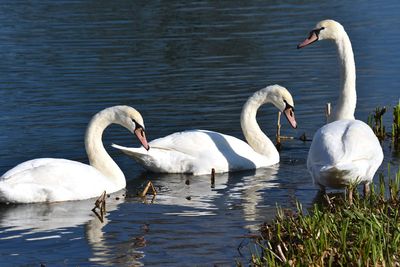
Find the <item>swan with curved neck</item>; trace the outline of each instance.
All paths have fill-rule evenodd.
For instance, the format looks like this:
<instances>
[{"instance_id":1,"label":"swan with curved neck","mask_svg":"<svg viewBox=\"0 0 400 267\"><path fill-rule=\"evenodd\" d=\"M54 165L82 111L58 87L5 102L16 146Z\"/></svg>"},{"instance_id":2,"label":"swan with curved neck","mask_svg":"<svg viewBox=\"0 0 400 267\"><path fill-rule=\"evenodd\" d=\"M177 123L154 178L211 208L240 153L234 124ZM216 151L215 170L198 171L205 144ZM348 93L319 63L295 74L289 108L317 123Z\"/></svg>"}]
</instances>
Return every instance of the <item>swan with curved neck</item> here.
<instances>
[{"instance_id":1,"label":"swan with curved neck","mask_svg":"<svg viewBox=\"0 0 400 267\"><path fill-rule=\"evenodd\" d=\"M101 140L104 130L112 123L118 124L124 127L137 136L143 146L148 150L148 144L145 136L143 119L139 112L133 108L126 106L115 106L103 110L96 114L89 123L86 133L85 140L85 145L90 165L84 164L79 162L64 159L46 158L33 159L22 163L11 169L0 177L0 202L24 203L41 202L49 202L75 200L79 200L97 197L104 191L108 193L112 193L122 189L126 186L125 176L121 170L106 151Z\"/></svg>"},{"instance_id":2,"label":"swan with curved neck","mask_svg":"<svg viewBox=\"0 0 400 267\"><path fill-rule=\"evenodd\" d=\"M150 148L148 151L143 148L129 148L116 145L112 145L119 149L129 156L133 158L147 169L154 172L167 173L190 173L196 175L209 174L213 168L216 173L253 169L270 166L279 162L279 154L271 140L262 132L256 120L257 111L262 104L271 103L284 113L292 127L296 128L296 123L294 113L294 105L292 97L286 88L276 85L272 85L258 91L253 94L247 101L242 109L241 118L241 125L243 133L248 143L234 137L216 132L203 130L191 130L172 134L165 137L154 140L149 143Z\"/></svg>"},{"instance_id":3,"label":"swan with curved neck","mask_svg":"<svg viewBox=\"0 0 400 267\"><path fill-rule=\"evenodd\" d=\"M320 40L331 40L335 42L338 54L341 78L341 89L337 103L334 110L328 119L329 123L318 130L315 134L308 155L307 166L315 183L323 190L327 187L337 188L347 186L351 184L363 183L365 186L365 193L369 191L369 185L372 181L375 173L383 161L383 151L377 138L369 126L363 122L355 119L354 114L356 106L356 83L355 64L353 52L350 40L342 25L334 20L324 20L316 24L318 25L310 32L308 38L297 46L302 48Z\"/></svg>"}]
</instances>

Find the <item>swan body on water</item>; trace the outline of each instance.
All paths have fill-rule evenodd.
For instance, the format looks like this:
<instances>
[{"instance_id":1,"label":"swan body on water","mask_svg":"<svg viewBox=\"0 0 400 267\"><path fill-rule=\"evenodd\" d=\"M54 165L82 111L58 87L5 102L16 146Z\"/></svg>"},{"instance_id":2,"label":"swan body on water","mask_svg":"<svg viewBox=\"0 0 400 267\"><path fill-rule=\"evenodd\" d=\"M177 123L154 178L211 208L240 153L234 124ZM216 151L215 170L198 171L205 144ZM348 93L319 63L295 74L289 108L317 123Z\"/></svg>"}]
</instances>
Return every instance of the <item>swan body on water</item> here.
<instances>
[{"instance_id":1,"label":"swan body on water","mask_svg":"<svg viewBox=\"0 0 400 267\"><path fill-rule=\"evenodd\" d=\"M217 173L233 171L254 169L273 165L279 162L279 154L273 143L261 130L256 120L257 111L260 106L266 103L271 103L284 113L292 127L296 128L296 123L294 113L294 105L292 97L287 89L278 85L272 85L258 91L253 94L247 101L242 109L241 118L241 127L247 143L235 137L211 131L201 130L192 130L174 133L170 135L149 142L150 149L147 150L142 147L138 148L129 148L117 145L112 145L134 159L145 168L153 172L166 173L188 173L196 175L210 174L212 169Z\"/></svg>"},{"instance_id":2,"label":"swan body on water","mask_svg":"<svg viewBox=\"0 0 400 267\"><path fill-rule=\"evenodd\" d=\"M50 202L74 200L81 200L100 196L103 192L112 193L122 189L126 186L125 176L118 166L112 159L106 151L101 140L103 132L107 126L113 123L121 125L137 136L143 146L148 149L148 144L145 136L143 119L139 112L133 108L126 106L115 106L103 110L94 115L87 128L85 139L85 145L90 165L66 159L46 158L35 159L24 162L9 170L0 177L0 202L22 203L43 202Z\"/></svg>"},{"instance_id":3,"label":"swan body on water","mask_svg":"<svg viewBox=\"0 0 400 267\"><path fill-rule=\"evenodd\" d=\"M328 118L329 123L318 130L315 134L308 154L307 167L315 183L324 191L326 187L339 188L354 184L363 183L367 192L375 174L383 160L383 152L380 143L370 127L363 122L355 119L354 114L356 106L356 78L354 56L350 40L342 25L336 21L330 20L323 20L317 24L315 28L310 32L309 36L305 41L298 45L298 49L320 40L331 40L335 42L338 54L341 72L341 89L337 103L332 113Z\"/></svg>"}]
</instances>

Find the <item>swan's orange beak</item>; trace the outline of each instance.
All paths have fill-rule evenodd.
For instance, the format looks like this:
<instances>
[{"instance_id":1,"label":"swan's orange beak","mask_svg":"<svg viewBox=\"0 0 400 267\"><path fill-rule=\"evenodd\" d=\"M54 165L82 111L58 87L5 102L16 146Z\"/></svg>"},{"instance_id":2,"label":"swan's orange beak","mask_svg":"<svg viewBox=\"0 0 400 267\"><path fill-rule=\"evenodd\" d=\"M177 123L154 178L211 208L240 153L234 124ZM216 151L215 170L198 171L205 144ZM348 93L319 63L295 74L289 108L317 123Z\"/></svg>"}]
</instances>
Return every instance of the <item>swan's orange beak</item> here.
<instances>
[{"instance_id":1,"label":"swan's orange beak","mask_svg":"<svg viewBox=\"0 0 400 267\"><path fill-rule=\"evenodd\" d=\"M297 45L297 49L299 49L311 44L312 43L313 43L318 40L318 35L314 29L312 32L311 30L309 37L306 39L301 43Z\"/></svg>"},{"instance_id":2,"label":"swan's orange beak","mask_svg":"<svg viewBox=\"0 0 400 267\"><path fill-rule=\"evenodd\" d=\"M290 124L293 128L297 128L297 123L295 119L295 116L294 111L292 107L288 106L284 111L285 116Z\"/></svg>"},{"instance_id":3,"label":"swan's orange beak","mask_svg":"<svg viewBox=\"0 0 400 267\"><path fill-rule=\"evenodd\" d=\"M145 133L142 127L137 127L134 132L137 137L141 143L143 147L147 150L151 149L150 148L150 147L148 143L146 138Z\"/></svg>"}]
</instances>

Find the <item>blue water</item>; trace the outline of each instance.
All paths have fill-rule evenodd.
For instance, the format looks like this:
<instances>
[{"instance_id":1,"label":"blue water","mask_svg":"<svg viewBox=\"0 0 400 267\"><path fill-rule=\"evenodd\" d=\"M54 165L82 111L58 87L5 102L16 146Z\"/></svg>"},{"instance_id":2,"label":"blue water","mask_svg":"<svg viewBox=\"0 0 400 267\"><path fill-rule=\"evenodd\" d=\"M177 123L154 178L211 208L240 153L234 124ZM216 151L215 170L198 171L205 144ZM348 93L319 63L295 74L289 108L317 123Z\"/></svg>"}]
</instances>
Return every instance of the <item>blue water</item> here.
<instances>
[{"instance_id":1,"label":"blue water","mask_svg":"<svg viewBox=\"0 0 400 267\"><path fill-rule=\"evenodd\" d=\"M139 110L144 117L149 141L180 130L200 128L217 131L242 138L239 121L241 107L249 95L267 85L277 83L287 87L294 95L298 128L294 130L283 120L282 135L298 137L304 133L310 137L324 122L324 104L335 100L339 86L339 73L333 43L322 42L299 51L296 47L319 20L330 18L337 20L345 26L353 45L357 68L357 87L358 99L356 117L365 121L375 106L393 106L399 99L400 18L398 1L373 2L367 1L315 1L286 3L259 1L134 1L77 1L42 1L38 2L4 1L0 2L0 173L4 172L23 161L39 157L58 157L87 162L83 139L86 126L92 115L106 107L119 104L131 105ZM0 266L37 266L42 263L48 266L194 266L232 266L237 260L246 264L251 246L246 236L256 231L259 224L274 217L276 204L286 207L294 207L297 198L307 207L312 204L317 192L306 170L305 163L310 143L293 140L284 142L279 167L269 169L218 175L213 188L209 177L148 174L136 163L110 147L111 142L134 147L140 144L125 130L113 125L104 135L104 143L127 177L127 191L113 195L108 199L106 221L102 224L91 211L94 200L63 203L10 206L0 206ZM258 121L268 135L274 137L277 113L273 107L267 106L258 112ZM158 194L153 205L133 196L149 179L155 184ZM379 172L385 172L388 161L397 168L400 161L385 142L385 162ZM385 124L390 125L391 115L384 115Z\"/></svg>"}]
</instances>

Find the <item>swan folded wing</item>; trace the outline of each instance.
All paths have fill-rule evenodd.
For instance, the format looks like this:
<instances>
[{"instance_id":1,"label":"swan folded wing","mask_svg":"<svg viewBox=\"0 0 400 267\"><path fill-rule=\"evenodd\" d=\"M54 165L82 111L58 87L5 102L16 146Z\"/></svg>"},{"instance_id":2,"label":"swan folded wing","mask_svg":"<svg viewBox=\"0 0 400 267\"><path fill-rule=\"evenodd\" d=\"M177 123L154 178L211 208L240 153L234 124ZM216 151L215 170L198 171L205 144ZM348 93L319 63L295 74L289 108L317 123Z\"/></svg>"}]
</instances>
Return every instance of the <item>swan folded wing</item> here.
<instances>
[{"instance_id":1,"label":"swan folded wing","mask_svg":"<svg viewBox=\"0 0 400 267\"><path fill-rule=\"evenodd\" d=\"M214 132L202 130L189 130L171 134L165 137L159 138L154 140L150 142L151 147L154 147L160 149L178 151L185 154L189 155L193 155L204 150L216 146L212 139L212 135Z\"/></svg>"},{"instance_id":2,"label":"swan folded wing","mask_svg":"<svg viewBox=\"0 0 400 267\"><path fill-rule=\"evenodd\" d=\"M203 130L190 130L182 132L175 133L165 137L154 140L150 142L151 146L161 149L167 149L181 152L188 155L197 156L199 155L212 157L214 153L220 153L225 156L229 156L233 154L244 156L254 156L255 152L247 143L235 137L211 131Z\"/></svg>"},{"instance_id":3,"label":"swan folded wing","mask_svg":"<svg viewBox=\"0 0 400 267\"><path fill-rule=\"evenodd\" d=\"M158 173L191 173L195 172L193 167L194 165L193 163L196 159L189 155L187 155L181 152L168 147L166 148L151 146L151 149L148 151L142 147L136 148L125 147L120 145L112 144L113 147L118 149L124 153L132 158L148 170Z\"/></svg>"},{"instance_id":4,"label":"swan folded wing","mask_svg":"<svg viewBox=\"0 0 400 267\"><path fill-rule=\"evenodd\" d=\"M168 173L187 172L191 172L186 166L186 162L195 160L190 156L186 155L178 151L167 149L152 147L150 151L145 150L143 147L137 148L133 148L112 144L113 147L118 149L127 155L131 157L140 164L147 169L154 172Z\"/></svg>"},{"instance_id":5,"label":"swan folded wing","mask_svg":"<svg viewBox=\"0 0 400 267\"><path fill-rule=\"evenodd\" d=\"M229 161L229 160L234 159L238 160L243 159L243 160L248 159L265 160L265 157L257 153L245 142L235 137L211 131L203 130L191 130L173 134L166 137L154 140L150 143L154 147L165 149L169 149L183 153L197 158L206 157L212 158L215 157L217 161L222 156Z\"/></svg>"},{"instance_id":6,"label":"swan folded wing","mask_svg":"<svg viewBox=\"0 0 400 267\"><path fill-rule=\"evenodd\" d=\"M46 165L52 162L57 159L51 158L40 158L38 159L37 159L26 161L16 166L5 173L0 177L0 180L6 180L10 178L11 177L18 175L18 173L22 173L27 170L35 168Z\"/></svg>"},{"instance_id":7,"label":"swan folded wing","mask_svg":"<svg viewBox=\"0 0 400 267\"><path fill-rule=\"evenodd\" d=\"M128 155L135 157L139 156L142 157L146 155L151 155L154 150L163 151L165 152L172 151L175 153L181 153L188 156L197 157L205 152L210 152L217 151L216 147L220 147L217 140L216 136L220 138L224 135L209 131L201 130L191 130L187 131L179 132L168 135L165 137L159 138L154 140L149 143L150 147L149 152L142 147L138 148L131 148L118 145L114 144L112 146L124 152Z\"/></svg>"},{"instance_id":8,"label":"swan folded wing","mask_svg":"<svg viewBox=\"0 0 400 267\"><path fill-rule=\"evenodd\" d=\"M368 125L358 120L340 120L326 125L317 131L314 138L307 162L308 168L311 172L325 173L325 176L335 176L339 178L363 181L366 179L372 179L372 176L380 165L383 159L383 152L378 140Z\"/></svg>"},{"instance_id":9,"label":"swan folded wing","mask_svg":"<svg viewBox=\"0 0 400 267\"><path fill-rule=\"evenodd\" d=\"M196 130L192 130L190 131L186 131L174 133L164 137L153 140L149 142L150 150L148 151L142 147L135 148L122 146L116 144L112 144L113 147L119 149L127 154L132 156L150 154L152 153L151 149L163 150L180 152L184 154L190 155L199 151L204 150L204 147L210 144L210 138L204 133L208 131Z\"/></svg>"},{"instance_id":10,"label":"swan folded wing","mask_svg":"<svg viewBox=\"0 0 400 267\"><path fill-rule=\"evenodd\" d=\"M150 150L146 151L143 147L137 148L130 148L117 145L112 145L133 158L147 169L154 172L169 173L191 173L197 175L211 173L211 168L213 168L218 172L219 169L223 169L226 171L228 164L226 159L220 153L215 142L211 136L220 134L213 132L201 130L188 130L190 131L177 132L162 138L156 139L150 142Z\"/></svg>"},{"instance_id":11,"label":"swan folded wing","mask_svg":"<svg viewBox=\"0 0 400 267\"><path fill-rule=\"evenodd\" d=\"M346 155L349 161L351 160L354 163L365 161L367 161L371 164L375 163L380 165L383 159L383 153L382 148L377 138L369 126L363 122L358 120L355 120L350 123L344 138L343 139L343 143L346 148Z\"/></svg>"},{"instance_id":12,"label":"swan folded wing","mask_svg":"<svg viewBox=\"0 0 400 267\"><path fill-rule=\"evenodd\" d=\"M57 159L45 158L43 159L37 159L25 162L12 169L2 176L6 178L0 182L0 200L7 200L7 202L47 202L86 199L98 196L105 190L111 193L114 186L99 171L92 167L78 162L62 159Z\"/></svg>"},{"instance_id":13,"label":"swan folded wing","mask_svg":"<svg viewBox=\"0 0 400 267\"><path fill-rule=\"evenodd\" d=\"M172 134L165 137L154 140L149 143L151 149L147 152L143 147L139 148L128 148L116 145L112 145L121 150L126 154L132 157L148 169L155 172L184 173L192 173L196 175L205 174L209 174L212 168L218 173L222 172L246 169L253 169L259 167L272 165L277 162L270 163L266 158L254 151L246 142L234 137L215 132L203 130L191 130Z\"/></svg>"}]
</instances>

